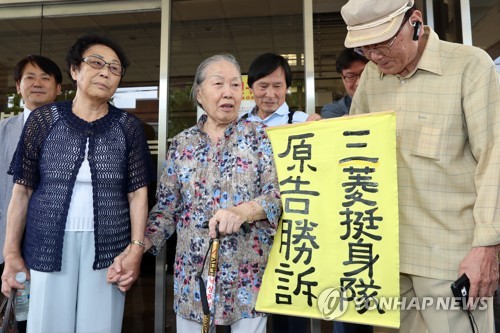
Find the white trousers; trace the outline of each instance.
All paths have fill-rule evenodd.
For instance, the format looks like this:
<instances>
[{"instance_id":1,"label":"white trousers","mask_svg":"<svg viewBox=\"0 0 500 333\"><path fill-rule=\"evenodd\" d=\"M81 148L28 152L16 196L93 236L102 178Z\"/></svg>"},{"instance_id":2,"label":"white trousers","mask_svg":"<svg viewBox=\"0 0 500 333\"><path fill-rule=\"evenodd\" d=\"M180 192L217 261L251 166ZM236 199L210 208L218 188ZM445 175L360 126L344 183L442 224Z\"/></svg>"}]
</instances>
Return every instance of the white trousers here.
<instances>
[{"instance_id":1,"label":"white trousers","mask_svg":"<svg viewBox=\"0 0 500 333\"><path fill-rule=\"evenodd\" d=\"M262 317L248 318L241 319L231 325L231 333L266 333L267 317L263 316ZM185 319L177 315L176 318L176 333L186 333L201 332L202 328L201 324L195 321ZM215 333L215 327L212 326L210 329L210 333Z\"/></svg>"},{"instance_id":2,"label":"white trousers","mask_svg":"<svg viewBox=\"0 0 500 333\"><path fill-rule=\"evenodd\" d=\"M49 273L30 270L31 278L30 302L27 326L27 333L120 333L121 331L125 298L125 294L119 291L116 286L108 284L106 280L107 269L93 270L92 266L95 254L94 237L94 231L66 231L64 237L62 268L60 272L53 272Z\"/></svg>"}]
</instances>

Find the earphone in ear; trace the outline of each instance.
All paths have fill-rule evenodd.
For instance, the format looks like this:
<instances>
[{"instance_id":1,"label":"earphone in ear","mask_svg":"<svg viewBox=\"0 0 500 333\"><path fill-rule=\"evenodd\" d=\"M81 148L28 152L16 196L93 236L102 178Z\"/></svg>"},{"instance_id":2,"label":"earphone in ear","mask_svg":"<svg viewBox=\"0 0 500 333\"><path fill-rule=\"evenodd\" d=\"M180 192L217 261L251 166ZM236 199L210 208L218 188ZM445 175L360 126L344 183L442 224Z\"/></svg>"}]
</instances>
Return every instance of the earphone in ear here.
<instances>
[{"instance_id":1,"label":"earphone in ear","mask_svg":"<svg viewBox=\"0 0 500 333\"><path fill-rule=\"evenodd\" d=\"M416 41L420 38L419 37L421 26L421 22L419 21L415 21L412 25L414 28L412 40Z\"/></svg>"}]
</instances>

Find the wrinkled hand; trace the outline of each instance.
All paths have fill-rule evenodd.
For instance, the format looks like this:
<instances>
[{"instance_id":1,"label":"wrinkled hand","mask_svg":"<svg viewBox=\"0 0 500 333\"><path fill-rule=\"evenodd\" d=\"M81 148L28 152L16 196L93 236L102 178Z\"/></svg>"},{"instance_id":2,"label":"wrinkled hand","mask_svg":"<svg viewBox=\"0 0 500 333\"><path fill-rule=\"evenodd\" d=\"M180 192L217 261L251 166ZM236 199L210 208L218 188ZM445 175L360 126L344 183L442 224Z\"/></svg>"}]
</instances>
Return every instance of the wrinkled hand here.
<instances>
[{"instance_id":1,"label":"wrinkled hand","mask_svg":"<svg viewBox=\"0 0 500 333\"><path fill-rule=\"evenodd\" d=\"M140 265L142 258L143 251L141 247L134 245L129 245L122 253L115 258L113 264L108 268L107 277L107 282L109 283L116 284L119 290L123 292L128 291L139 276L140 272Z\"/></svg>"},{"instance_id":2,"label":"wrinkled hand","mask_svg":"<svg viewBox=\"0 0 500 333\"><path fill-rule=\"evenodd\" d=\"M216 226L218 225L220 235L225 235L235 233L239 231L241 226L246 220L246 216L240 213L234 207L226 209L219 209L213 216L209 221L209 234L211 238L216 238Z\"/></svg>"},{"instance_id":3,"label":"wrinkled hand","mask_svg":"<svg viewBox=\"0 0 500 333\"><path fill-rule=\"evenodd\" d=\"M459 277L464 273L468 276L470 283L470 287L469 294L472 299L478 297L491 297L497 288L499 277L496 246L489 246L485 247L476 247L472 248L459 265Z\"/></svg>"},{"instance_id":4,"label":"wrinkled hand","mask_svg":"<svg viewBox=\"0 0 500 333\"><path fill-rule=\"evenodd\" d=\"M311 114L307 117L306 122L313 121L321 120L322 118L319 114L315 113L314 113L312 114Z\"/></svg>"},{"instance_id":5,"label":"wrinkled hand","mask_svg":"<svg viewBox=\"0 0 500 333\"><path fill-rule=\"evenodd\" d=\"M15 277L18 272L24 271L26 274L28 280L30 280L30 276L29 271L26 267L23 258L19 255L14 256L10 256L9 258L5 258L5 262L4 269L1 279L2 279L2 286L1 291L6 297L10 297L11 288L24 289L25 287L21 284L16 281Z\"/></svg>"}]
</instances>

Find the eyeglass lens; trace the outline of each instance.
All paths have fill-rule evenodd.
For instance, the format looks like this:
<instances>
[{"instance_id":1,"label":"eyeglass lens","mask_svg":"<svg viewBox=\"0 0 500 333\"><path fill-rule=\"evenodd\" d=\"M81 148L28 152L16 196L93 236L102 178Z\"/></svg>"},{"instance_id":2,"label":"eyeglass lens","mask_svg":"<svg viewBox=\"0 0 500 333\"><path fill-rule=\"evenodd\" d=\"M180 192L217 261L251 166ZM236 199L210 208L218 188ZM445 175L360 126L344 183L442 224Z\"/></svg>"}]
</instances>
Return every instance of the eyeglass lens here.
<instances>
[{"instance_id":1,"label":"eyeglass lens","mask_svg":"<svg viewBox=\"0 0 500 333\"><path fill-rule=\"evenodd\" d=\"M346 81L351 83L356 81L360 76L362 74L359 74L355 75L344 75L343 77Z\"/></svg>"},{"instance_id":2,"label":"eyeglass lens","mask_svg":"<svg viewBox=\"0 0 500 333\"><path fill-rule=\"evenodd\" d=\"M384 56L385 56L390 53L391 49L391 46L390 46L386 44L387 45L380 45L368 48L364 47L361 48L363 55L364 55L368 58L370 57L373 52L374 52L379 55ZM392 40L390 44L391 45L392 45Z\"/></svg>"},{"instance_id":3,"label":"eyeglass lens","mask_svg":"<svg viewBox=\"0 0 500 333\"><path fill-rule=\"evenodd\" d=\"M84 63L85 62L89 65L94 68L101 69L107 64L108 65L111 72L112 73L119 76L123 75L123 68L120 64L114 63L109 63L100 58L93 56L88 56L83 59Z\"/></svg>"}]
</instances>

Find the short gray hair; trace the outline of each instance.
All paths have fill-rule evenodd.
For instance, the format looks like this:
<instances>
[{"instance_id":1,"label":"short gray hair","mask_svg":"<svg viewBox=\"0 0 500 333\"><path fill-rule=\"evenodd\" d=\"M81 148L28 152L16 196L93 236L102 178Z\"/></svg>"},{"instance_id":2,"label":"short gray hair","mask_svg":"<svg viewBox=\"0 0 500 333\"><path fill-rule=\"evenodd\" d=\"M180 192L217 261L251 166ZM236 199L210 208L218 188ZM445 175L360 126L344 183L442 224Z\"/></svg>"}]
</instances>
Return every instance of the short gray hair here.
<instances>
[{"instance_id":1,"label":"short gray hair","mask_svg":"<svg viewBox=\"0 0 500 333\"><path fill-rule=\"evenodd\" d=\"M197 99L197 95L199 91L201 86L206 79L206 72L208 67L215 63L222 61L226 61L234 65L240 74L241 72L240 65L236 59L233 55L226 53L228 54L220 54L214 55L206 59L199 65L195 75L194 81L191 90L191 98L195 106L203 107L200 104Z\"/></svg>"}]
</instances>

